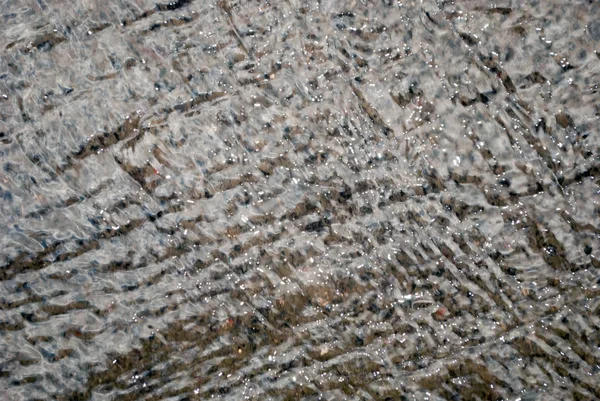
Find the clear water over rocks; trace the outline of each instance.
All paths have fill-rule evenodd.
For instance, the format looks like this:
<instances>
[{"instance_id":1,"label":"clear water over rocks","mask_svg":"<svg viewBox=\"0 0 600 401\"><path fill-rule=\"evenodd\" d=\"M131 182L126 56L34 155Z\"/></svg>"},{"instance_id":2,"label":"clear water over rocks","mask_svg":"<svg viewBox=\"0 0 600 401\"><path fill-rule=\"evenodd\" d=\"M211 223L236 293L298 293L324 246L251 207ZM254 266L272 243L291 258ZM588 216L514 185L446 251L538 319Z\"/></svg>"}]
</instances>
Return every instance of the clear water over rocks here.
<instances>
[{"instance_id":1,"label":"clear water over rocks","mask_svg":"<svg viewBox=\"0 0 600 401\"><path fill-rule=\"evenodd\" d=\"M275 1L1 0L0 15L0 400L591 400L600 398L600 93L600 3L596 1L288 0Z\"/></svg>"}]
</instances>

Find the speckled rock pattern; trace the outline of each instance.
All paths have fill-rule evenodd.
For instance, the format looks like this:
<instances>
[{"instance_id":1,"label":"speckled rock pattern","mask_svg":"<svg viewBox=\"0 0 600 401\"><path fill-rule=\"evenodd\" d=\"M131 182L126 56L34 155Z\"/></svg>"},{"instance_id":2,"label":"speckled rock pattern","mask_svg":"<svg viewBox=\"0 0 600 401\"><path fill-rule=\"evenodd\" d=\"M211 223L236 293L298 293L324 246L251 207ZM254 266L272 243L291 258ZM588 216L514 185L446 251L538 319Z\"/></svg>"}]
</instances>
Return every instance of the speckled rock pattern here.
<instances>
[{"instance_id":1,"label":"speckled rock pattern","mask_svg":"<svg viewBox=\"0 0 600 401\"><path fill-rule=\"evenodd\" d=\"M600 398L600 93L600 3L595 1L289 0L251 1L49 0L0 0L0 400L591 400Z\"/></svg>"}]
</instances>

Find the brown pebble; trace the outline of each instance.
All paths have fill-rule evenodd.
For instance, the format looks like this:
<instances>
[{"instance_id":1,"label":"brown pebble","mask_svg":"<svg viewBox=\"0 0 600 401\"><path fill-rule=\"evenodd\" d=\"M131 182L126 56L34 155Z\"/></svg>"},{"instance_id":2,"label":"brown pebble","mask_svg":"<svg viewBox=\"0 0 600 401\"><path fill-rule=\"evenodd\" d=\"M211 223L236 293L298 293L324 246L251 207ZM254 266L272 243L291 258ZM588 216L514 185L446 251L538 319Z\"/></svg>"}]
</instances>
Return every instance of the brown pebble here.
<instances>
[{"instance_id":1,"label":"brown pebble","mask_svg":"<svg viewBox=\"0 0 600 401\"><path fill-rule=\"evenodd\" d=\"M442 321L447 319L450 315L450 313L446 307L444 306L440 306L433 314L433 318L438 321Z\"/></svg>"}]
</instances>

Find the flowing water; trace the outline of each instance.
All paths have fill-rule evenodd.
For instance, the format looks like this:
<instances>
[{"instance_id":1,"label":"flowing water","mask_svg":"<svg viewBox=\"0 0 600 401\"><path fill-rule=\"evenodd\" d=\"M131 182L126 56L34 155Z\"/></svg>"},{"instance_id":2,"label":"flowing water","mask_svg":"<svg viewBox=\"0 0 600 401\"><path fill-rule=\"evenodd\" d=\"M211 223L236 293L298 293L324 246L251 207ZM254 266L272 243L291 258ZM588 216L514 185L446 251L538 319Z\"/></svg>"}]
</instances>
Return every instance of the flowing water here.
<instances>
[{"instance_id":1,"label":"flowing water","mask_svg":"<svg viewBox=\"0 0 600 401\"><path fill-rule=\"evenodd\" d=\"M178 0L159 4L152 0L0 0L0 400L560 400L600 399L600 94L600 3L592 0L500 0L496 1L393 0Z\"/></svg>"}]
</instances>

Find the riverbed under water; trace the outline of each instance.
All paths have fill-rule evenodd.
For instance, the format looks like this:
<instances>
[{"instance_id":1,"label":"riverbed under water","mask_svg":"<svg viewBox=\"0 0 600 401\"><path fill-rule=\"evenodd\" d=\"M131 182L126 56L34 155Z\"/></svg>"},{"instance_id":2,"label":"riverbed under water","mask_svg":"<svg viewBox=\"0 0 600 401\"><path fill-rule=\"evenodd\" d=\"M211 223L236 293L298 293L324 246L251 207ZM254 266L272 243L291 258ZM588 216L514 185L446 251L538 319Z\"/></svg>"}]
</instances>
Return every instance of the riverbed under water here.
<instances>
[{"instance_id":1,"label":"riverbed under water","mask_svg":"<svg viewBox=\"0 0 600 401\"><path fill-rule=\"evenodd\" d=\"M385 0L177 1L0 0L0 400L530 400L600 399L600 93L600 3L593 1L483 1Z\"/></svg>"}]
</instances>

